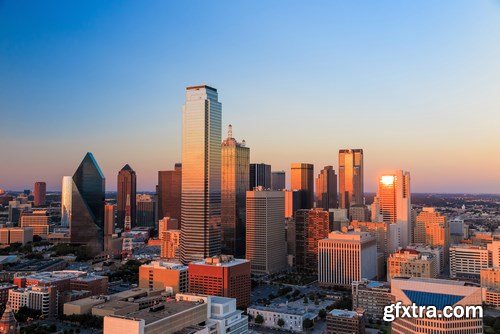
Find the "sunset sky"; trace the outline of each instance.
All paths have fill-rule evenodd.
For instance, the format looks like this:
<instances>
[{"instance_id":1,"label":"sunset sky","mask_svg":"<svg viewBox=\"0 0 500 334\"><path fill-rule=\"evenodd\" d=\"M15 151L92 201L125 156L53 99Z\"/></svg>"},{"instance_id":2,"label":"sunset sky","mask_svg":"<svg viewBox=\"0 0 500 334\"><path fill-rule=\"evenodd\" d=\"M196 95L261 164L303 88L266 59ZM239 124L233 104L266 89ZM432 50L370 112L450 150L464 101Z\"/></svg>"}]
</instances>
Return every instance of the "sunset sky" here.
<instances>
[{"instance_id":1,"label":"sunset sky","mask_svg":"<svg viewBox=\"0 0 500 334\"><path fill-rule=\"evenodd\" d=\"M289 176L291 162L313 163L317 173L325 164L336 167L339 148L363 148L365 155L365 191L374 191L378 173L399 169L410 170L413 192L455 192L500 193L500 1L175 1L0 1L0 188L13 190L32 189L34 181L47 181L48 190L60 190L62 175L72 175L87 151L92 151L106 176L107 190L115 190L117 172L127 162L137 171L139 190L154 190L158 170L168 170L181 160L182 105L186 86L205 83L218 89L223 115L223 138L230 122L237 140L245 139L251 150L251 161L270 163L273 170L285 170Z\"/></svg>"}]
</instances>

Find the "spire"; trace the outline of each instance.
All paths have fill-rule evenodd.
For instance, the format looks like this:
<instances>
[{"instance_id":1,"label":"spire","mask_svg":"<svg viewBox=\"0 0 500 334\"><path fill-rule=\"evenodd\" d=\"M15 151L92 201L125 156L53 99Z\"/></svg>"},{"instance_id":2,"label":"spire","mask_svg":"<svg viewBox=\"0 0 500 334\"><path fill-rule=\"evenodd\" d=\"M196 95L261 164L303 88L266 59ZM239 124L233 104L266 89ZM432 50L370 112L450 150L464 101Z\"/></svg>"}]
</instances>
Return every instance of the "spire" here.
<instances>
[{"instance_id":1,"label":"spire","mask_svg":"<svg viewBox=\"0 0 500 334\"><path fill-rule=\"evenodd\" d=\"M232 126L230 123L228 126L228 139L233 138L232 127Z\"/></svg>"},{"instance_id":2,"label":"spire","mask_svg":"<svg viewBox=\"0 0 500 334\"><path fill-rule=\"evenodd\" d=\"M15 318L14 312L11 308L9 303L7 303L5 310L0 320L0 333L3 334L13 334L18 333L18 324Z\"/></svg>"},{"instance_id":3,"label":"spire","mask_svg":"<svg viewBox=\"0 0 500 334\"><path fill-rule=\"evenodd\" d=\"M127 164L120 170L125 171L133 171L133 169L129 166L131 165Z\"/></svg>"}]
</instances>

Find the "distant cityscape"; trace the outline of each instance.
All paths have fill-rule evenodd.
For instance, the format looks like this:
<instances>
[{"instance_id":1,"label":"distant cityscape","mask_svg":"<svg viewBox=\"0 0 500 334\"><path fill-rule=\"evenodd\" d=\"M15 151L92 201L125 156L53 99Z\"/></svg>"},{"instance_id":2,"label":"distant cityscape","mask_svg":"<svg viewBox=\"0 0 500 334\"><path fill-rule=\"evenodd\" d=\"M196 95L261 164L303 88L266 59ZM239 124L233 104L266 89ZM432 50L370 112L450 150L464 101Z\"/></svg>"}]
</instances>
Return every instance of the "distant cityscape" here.
<instances>
[{"instance_id":1,"label":"distant cityscape","mask_svg":"<svg viewBox=\"0 0 500 334\"><path fill-rule=\"evenodd\" d=\"M338 159L315 174L313 163L291 162L289 170L274 170L270 164L250 161L252 144L237 140L232 125L222 134L222 106L216 88L204 84L186 87L182 116L182 159L168 170L159 171L155 192L137 192L138 175L129 163L116 173L117 192L106 192L106 179L91 151L76 162L73 176L61 176L61 192L48 192L44 180L37 181L31 190L13 191L0 190L0 327L0 334L35 333L65 333L144 334L169 333L195 334L307 332L332 334L373 333L500 333L500 194L425 194L412 192L411 171L396 170L382 174L373 180L366 179L363 148L344 148L339 150ZM446 305L474 305L484 307L484 316L468 318L397 318L390 322L384 320L384 307L399 302L405 305L436 306L441 315ZM376 185L376 193L364 192L367 183Z\"/></svg>"}]
</instances>

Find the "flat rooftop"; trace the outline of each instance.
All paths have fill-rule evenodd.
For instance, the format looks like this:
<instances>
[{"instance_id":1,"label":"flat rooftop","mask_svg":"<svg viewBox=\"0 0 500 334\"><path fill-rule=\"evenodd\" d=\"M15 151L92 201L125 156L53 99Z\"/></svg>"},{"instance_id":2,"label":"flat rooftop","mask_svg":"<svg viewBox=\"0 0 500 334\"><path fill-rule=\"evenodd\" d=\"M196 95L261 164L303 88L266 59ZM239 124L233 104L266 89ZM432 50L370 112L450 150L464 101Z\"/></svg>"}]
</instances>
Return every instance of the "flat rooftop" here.
<instances>
[{"instance_id":1,"label":"flat rooftop","mask_svg":"<svg viewBox=\"0 0 500 334\"><path fill-rule=\"evenodd\" d=\"M148 308L131 313L126 316L113 316L116 317L142 319L143 319L146 325L159 321L176 314L180 313L198 306L203 304L200 303L183 301L172 300L161 304L165 307L154 312L153 312Z\"/></svg>"},{"instance_id":2,"label":"flat rooftop","mask_svg":"<svg viewBox=\"0 0 500 334\"><path fill-rule=\"evenodd\" d=\"M328 313L330 313L332 315L337 317L348 318L354 318L359 315L358 314L356 311L342 310L338 309L334 309Z\"/></svg>"}]
</instances>

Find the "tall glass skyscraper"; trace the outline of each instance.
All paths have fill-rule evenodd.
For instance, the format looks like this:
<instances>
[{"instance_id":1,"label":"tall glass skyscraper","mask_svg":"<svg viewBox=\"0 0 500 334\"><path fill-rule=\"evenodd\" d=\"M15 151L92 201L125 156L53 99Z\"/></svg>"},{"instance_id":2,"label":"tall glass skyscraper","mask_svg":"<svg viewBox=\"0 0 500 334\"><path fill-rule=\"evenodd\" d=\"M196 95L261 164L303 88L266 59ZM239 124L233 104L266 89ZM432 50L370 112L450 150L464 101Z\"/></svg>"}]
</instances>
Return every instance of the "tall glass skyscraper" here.
<instances>
[{"instance_id":1,"label":"tall glass skyscraper","mask_svg":"<svg viewBox=\"0 0 500 334\"><path fill-rule=\"evenodd\" d=\"M364 188L363 181L364 183L363 160L363 149L341 149L338 156L339 164L339 208L348 209L351 205L358 204L364 204Z\"/></svg>"},{"instance_id":2,"label":"tall glass skyscraper","mask_svg":"<svg viewBox=\"0 0 500 334\"><path fill-rule=\"evenodd\" d=\"M221 240L221 129L222 107L218 99L218 94L216 89L205 85L186 87L186 101L183 107L182 173L181 226L181 259L184 264L220 254Z\"/></svg>"},{"instance_id":3,"label":"tall glass skyscraper","mask_svg":"<svg viewBox=\"0 0 500 334\"><path fill-rule=\"evenodd\" d=\"M94 255L103 251L104 229L105 180L105 177L92 154L89 151L84 158L73 176L72 195L72 213L70 227L70 239L72 244L86 245L90 255Z\"/></svg>"},{"instance_id":4,"label":"tall glass skyscraper","mask_svg":"<svg viewBox=\"0 0 500 334\"><path fill-rule=\"evenodd\" d=\"M271 166L263 163L251 163L250 166L249 176L250 184L250 190L254 190L255 187L262 187L265 189L271 189Z\"/></svg>"},{"instance_id":5,"label":"tall glass skyscraper","mask_svg":"<svg viewBox=\"0 0 500 334\"><path fill-rule=\"evenodd\" d=\"M229 254L244 258L245 254L245 228L246 192L249 188L249 169L250 149L246 147L244 142L240 143L235 140L232 136L232 127L229 125L228 137L222 143L222 179L221 194L222 192L221 205L222 244L221 246L223 254Z\"/></svg>"},{"instance_id":6,"label":"tall glass skyscraper","mask_svg":"<svg viewBox=\"0 0 500 334\"><path fill-rule=\"evenodd\" d=\"M70 226L71 216L72 189L73 181L71 176L64 176L62 180L61 203L61 226L68 227Z\"/></svg>"},{"instance_id":7,"label":"tall glass skyscraper","mask_svg":"<svg viewBox=\"0 0 500 334\"><path fill-rule=\"evenodd\" d=\"M324 210L328 210L332 208L337 208L337 176L332 166L325 166L318 175L316 179L316 207L323 208Z\"/></svg>"},{"instance_id":8,"label":"tall glass skyscraper","mask_svg":"<svg viewBox=\"0 0 500 334\"><path fill-rule=\"evenodd\" d=\"M116 222L118 227L124 228L124 224L126 212L127 196L130 200L130 207L131 227L135 227L136 225L136 172L127 164L119 171L117 179L117 218Z\"/></svg>"},{"instance_id":9,"label":"tall glass skyscraper","mask_svg":"<svg viewBox=\"0 0 500 334\"><path fill-rule=\"evenodd\" d=\"M291 163L291 190L301 190L301 209L311 209L314 205L314 165L306 163Z\"/></svg>"}]
</instances>

